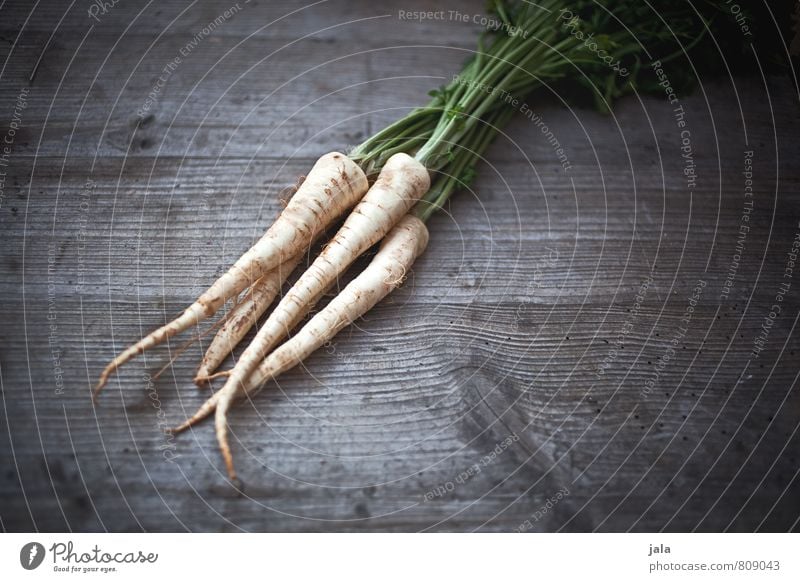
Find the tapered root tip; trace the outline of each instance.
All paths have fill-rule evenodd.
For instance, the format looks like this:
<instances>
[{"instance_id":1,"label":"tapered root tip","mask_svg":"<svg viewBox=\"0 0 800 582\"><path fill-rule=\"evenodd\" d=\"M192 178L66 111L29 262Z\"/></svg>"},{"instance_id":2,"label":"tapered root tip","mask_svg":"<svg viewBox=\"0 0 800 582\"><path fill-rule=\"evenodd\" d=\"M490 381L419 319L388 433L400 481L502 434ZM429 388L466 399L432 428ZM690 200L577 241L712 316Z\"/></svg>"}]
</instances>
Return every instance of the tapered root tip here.
<instances>
[{"instance_id":1,"label":"tapered root tip","mask_svg":"<svg viewBox=\"0 0 800 582\"><path fill-rule=\"evenodd\" d=\"M228 422L227 415L231 400L229 395L224 389L216 394L224 394L216 405L215 424L216 434L219 448L224 461L229 479L233 482L237 480L236 473L230 448L228 438Z\"/></svg>"},{"instance_id":2,"label":"tapered root tip","mask_svg":"<svg viewBox=\"0 0 800 582\"><path fill-rule=\"evenodd\" d=\"M210 415L216 408L216 394L210 398L198 409L196 413L181 424L169 430L170 434L177 434L184 431Z\"/></svg>"},{"instance_id":3,"label":"tapered root tip","mask_svg":"<svg viewBox=\"0 0 800 582\"><path fill-rule=\"evenodd\" d=\"M211 374L206 373L202 374L198 372L193 381L199 386L203 386L210 383L212 380L223 377L228 377L232 374L230 370L226 370Z\"/></svg>"},{"instance_id":4,"label":"tapered root tip","mask_svg":"<svg viewBox=\"0 0 800 582\"><path fill-rule=\"evenodd\" d=\"M192 417L189 418L179 425L175 427L166 429L169 434L176 435L183 432L189 428L193 426L206 417L208 413L203 414L196 414Z\"/></svg>"},{"instance_id":5,"label":"tapered root tip","mask_svg":"<svg viewBox=\"0 0 800 582\"><path fill-rule=\"evenodd\" d=\"M194 382L199 388L203 388L205 386L209 383L209 377L212 372L206 364L208 358L203 358L195 374Z\"/></svg>"},{"instance_id":6,"label":"tapered root tip","mask_svg":"<svg viewBox=\"0 0 800 582\"><path fill-rule=\"evenodd\" d=\"M236 484L240 482L238 478L234 467L233 460L229 449L224 449L222 452L226 467L227 472L229 479L232 483Z\"/></svg>"},{"instance_id":7,"label":"tapered root tip","mask_svg":"<svg viewBox=\"0 0 800 582\"><path fill-rule=\"evenodd\" d=\"M97 399L100 393L107 383L110 376L118 367L117 362L113 362L108 365L105 368L101 373L96 384L93 389L92 399L93 403L97 404Z\"/></svg>"},{"instance_id":8,"label":"tapered root tip","mask_svg":"<svg viewBox=\"0 0 800 582\"><path fill-rule=\"evenodd\" d=\"M102 390L106 384L108 379L108 374L104 373L100 377L97 383L94 387L92 391L92 403L97 405L99 395Z\"/></svg>"},{"instance_id":9,"label":"tapered root tip","mask_svg":"<svg viewBox=\"0 0 800 582\"><path fill-rule=\"evenodd\" d=\"M221 431L218 426L218 434L217 434L219 446L226 468L229 479L233 482L237 480L237 478L232 456L227 437L227 420L224 420L225 424Z\"/></svg>"},{"instance_id":10,"label":"tapered root tip","mask_svg":"<svg viewBox=\"0 0 800 582\"><path fill-rule=\"evenodd\" d=\"M165 429L165 432L170 435L176 435L184 431L189 428L193 424L190 419L188 419L181 424L174 427Z\"/></svg>"}]
</instances>

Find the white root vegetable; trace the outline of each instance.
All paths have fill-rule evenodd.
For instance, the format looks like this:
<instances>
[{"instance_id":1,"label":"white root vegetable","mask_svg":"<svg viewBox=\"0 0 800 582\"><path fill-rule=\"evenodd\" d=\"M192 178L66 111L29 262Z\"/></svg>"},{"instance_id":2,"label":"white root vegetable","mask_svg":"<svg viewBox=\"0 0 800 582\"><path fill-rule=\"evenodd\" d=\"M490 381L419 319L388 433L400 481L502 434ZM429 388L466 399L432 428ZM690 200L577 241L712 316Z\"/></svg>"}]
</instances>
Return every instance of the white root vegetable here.
<instances>
[{"instance_id":1,"label":"white root vegetable","mask_svg":"<svg viewBox=\"0 0 800 582\"><path fill-rule=\"evenodd\" d=\"M216 408L218 402L224 390L219 390L206 400L194 414L179 425L167 431L172 434L177 434L184 431L209 416Z\"/></svg>"},{"instance_id":2,"label":"white root vegetable","mask_svg":"<svg viewBox=\"0 0 800 582\"><path fill-rule=\"evenodd\" d=\"M335 282L340 275L363 253L383 238L411 207L430 188L430 179L427 169L418 161L403 152L388 158L375 183L350 214L340 229L317 258L278 304L231 371L223 390L235 391L237 386L244 383L267 354L299 323L303 316L321 296L323 291Z\"/></svg>"},{"instance_id":3,"label":"white root vegetable","mask_svg":"<svg viewBox=\"0 0 800 582\"><path fill-rule=\"evenodd\" d=\"M225 321L224 325L220 328L211 342L198 368L194 381L199 385L207 382L212 374L253 326L274 300L288 277L302 260L304 253L300 253L295 257L287 261L275 269L265 274L254 283L236 306L232 308Z\"/></svg>"},{"instance_id":4,"label":"white root vegetable","mask_svg":"<svg viewBox=\"0 0 800 582\"><path fill-rule=\"evenodd\" d=\"M260 364L247 383L247 394L255 394L255 390L265 382L295 366L331 339L342 329L361 317L405 280L414 262L424 251L428 244L429 234L424 222L412 215L406 215L386 236L378 252L365 269L290 339L278 348Z\"/></svg>"},{"instance_id":5,"label":"white root vegetable","mask_svg":"<svg viewBox=\"0 0 800 582\"><path fill-rule=\"evenodd\" d=\"M109 377L118 367L144 351L161 343L212 315L229 299L235 296L265 273L303 252L317 235L329 227L334 220L360 200L368 188L368 181L364 173L358 165L341 153L333 152L321 157L315 164L286 207L261 239L252 247L221 277L175 320L153 332L119 354L103 371L94 390L95 398L106 383Z\"/></svg>"},{"instance_id":6,"label":"white root vegetable","mask_svg":"<svg viewBox=\"0 0 800 582\"><path fill-rule=\"evenodd\" d=\"M407 215L395 226L382 243L379 251L366 268L316 315L292 337L270 354L258 367L243 386L228 385L205 402L194 416L174 431L182 430L207 416L216 409L215 430L228 473L232 480L236 476L227 436L227 412L235 396L254 396L267 381L294 367L331 339L342 329L366 313L383 298L402 283L416 258L424 251L428 242L428 232L424 222L412 215Z\"/></svg>"}]
</instances>

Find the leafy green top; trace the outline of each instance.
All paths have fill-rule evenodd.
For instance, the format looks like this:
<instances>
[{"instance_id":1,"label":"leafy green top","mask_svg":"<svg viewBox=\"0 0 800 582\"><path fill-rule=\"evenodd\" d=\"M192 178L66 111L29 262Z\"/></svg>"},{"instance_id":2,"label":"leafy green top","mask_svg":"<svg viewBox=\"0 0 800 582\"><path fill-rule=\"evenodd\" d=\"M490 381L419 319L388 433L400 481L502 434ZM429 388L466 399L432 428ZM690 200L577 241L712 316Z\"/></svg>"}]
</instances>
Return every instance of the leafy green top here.
<instances>
[{"instance_id":1,"label":"leafy green top","mask_svg":"<svg viewBox=\"0 0 800 582\"><path fill-rule=\"evenodd\" d=\"M741 25L725 3L706 0L571 0L491 0L487 8L503 26L481 34L475 52L449 84L430 92L431 101L365 141L350 154L371 176L378 171L389 156L400 151L413 154L433 172L440 172L426 198L417 206L416 213L425 219L440 206L452 192L471 180L477 160L515 110L507 104L522 101L528 94L545 83L559 86L560 91L579 102L589 94L598 110L608 111L615 100L636 88L640 92L663 91L654 75L641 73L653 62L678 63L670 69L670 82L676 90L688 90L700 73L716 66L730 49L743 46ZM744 17L756 29L752 13Z\"/></svg>"}]
</instances>

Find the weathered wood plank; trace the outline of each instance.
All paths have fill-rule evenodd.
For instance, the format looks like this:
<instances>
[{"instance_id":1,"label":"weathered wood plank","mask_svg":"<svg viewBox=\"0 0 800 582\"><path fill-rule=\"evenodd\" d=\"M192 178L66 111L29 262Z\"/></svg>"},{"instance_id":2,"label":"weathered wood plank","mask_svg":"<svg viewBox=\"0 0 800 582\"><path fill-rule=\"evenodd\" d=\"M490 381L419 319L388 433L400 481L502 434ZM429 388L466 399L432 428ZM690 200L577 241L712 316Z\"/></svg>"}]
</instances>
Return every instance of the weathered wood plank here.
<instances>
[{"instance_id":1,"label":"weathered wood plank","mask_svg":"<svg viewBox=\"0 0 800 582\"><path fill-rule=\"evenodd\" d=\"M430 10L430 4L422 0L410 0L399 4L376 5L372 3L337 0L301 5L291 0L222 2L169 1L165 2L120 2L104 12L91 17L88 5L62 5L54 0L40 2L36 8L23 0L11 0L3 4L4 19L0 26L6 40L13 38L25 22L24 30L49 34L53 29L84 32L93 25L98 33L120 33L129 28L139 34L157 35L164 32L193 35L219 17L223 17L213 32L220 35L243 38L254 33L289 40L314 32L328 40L334 41L342 39L338 24L355 22L359 24L347 30L347 38L355 40L360 44L378 39L403 40L437 37L446 40L465 40L482 30L480 24L470 21L466 22L448 17L434 20L413 20L403 14ZM457 8L463 14L483 16L486 6L478 0L462 0Z\"/></svg>"},{"instance_id":2,"label":"weathered wood plank","mask_svg":"<svg viewBox=\"0 0 800 582\"><path fill-rule=\"evenodd\" d=\"M787 530L797 518L797 291L792 284L759 359L752 352L781 284L800 218L797 97L787 79L712 81L692 96L681 96L691 128L699 185L688 192L672 107L658 97L625 99L610 117L561 106L557 95L538 94L533 108L567 151L571 168L565 170L537 123L520 116L490 152L472 192L463 192L431 223L432 243L404 287L320 352L232 414L234 446L245 489L243 496L226 484L209 424L173 440L161 430L194 410L206 396L189 382L204 343L191 347L157 382L148 380L171 358L180 341L123 367L95 409L88 398L92 381L112 353L177 312L260 234L280 208L280 193L326 149L345 148L422 101L426 91L456 70L475 32L454 22L400 23L396 11L425 5L330 2L244 40L261 25L297 6L289 2L250 3L201 42L172 74L145 124L136 116L159 74L185 43L230 4L198 2L170 27L165 26L191 2L159 2L121 36L142 5L127 1L114 6L75 52L90 24L84 5L65 16L29 89L0 202L0 377L2 381L0 523L5 530L223 530L318 531L515 530L563 486L570 494L533 527L537 530ZM43 2L19 38L0 85L0 134L6 134L17 98L64 8ZM743 250L736 251L742 220L744 151L753 149L754 205ZM5 58L29 7L18 1L3 7L0 57ZM335 24L385 13L395 15L326 31L294 44L297 37ZM684 318L699 279L705 282L688 325ZM735 278L726 299L721 294L737 254ZM286 45L276 57L241 76L266 55ZM414 47L427 44L434 31L444 48ZM491 452L510 435L517 439L498 454ZM332 90L318 108L300 108ZM214 63L242 41L230 58Z\"/></svg>"}]
</instances>

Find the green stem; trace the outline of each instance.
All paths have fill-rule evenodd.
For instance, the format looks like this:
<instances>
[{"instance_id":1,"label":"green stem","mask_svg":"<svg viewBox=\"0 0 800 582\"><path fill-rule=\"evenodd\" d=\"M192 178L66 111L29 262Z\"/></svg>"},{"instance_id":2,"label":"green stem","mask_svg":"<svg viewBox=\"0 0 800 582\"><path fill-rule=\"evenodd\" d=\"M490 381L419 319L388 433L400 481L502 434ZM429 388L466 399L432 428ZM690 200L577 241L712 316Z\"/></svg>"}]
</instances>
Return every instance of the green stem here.
<instances>
[{"instance_id":1,"label":"green stem","mask_svg":"<svg viewBox=\"0 0 800 582\"><path fill-rule=\"evenodd\" d=\"M469 184L474 174L474 168L481 159L484 153L496 136L508 122L516 111L510 108L503 108L494 111L486 120L481 120L465 138L455 146L457 150L451 163L447 165L446 171L442 171L431 188L415 207L413 213L424 221L443 206L453 192Z\"/></svg>"},{"instance_id":2,"label":"green stem","mask_svg":"<svg viewBox=\"0 0 800 582\"><path fill-rule=\"evenodd\" d=\"M438 91L428 104L385 128L353 150L350 155L370 176L379 171L389 157L399 151L413 155L431 171L438 174L431 189L413 211L425 220L471 177L482 154L527 96L546 81L574 77L597 88L598 108L628 90L639 69L645 50L664 62L674 57L674 38L692 39L691 48L706 34L707 21L700 18L701 30L697 31L695 10L663 1L656 19L633 0L551 0L491 0L490 4L503 27L513 27L523 32L512 36L503 30L482 33L476 51L459 74ZM601 48L614 61L623 60L633 73L629 79L617 75L608 61L599 58ZM563 18L565 9L577 17ZM673 28L676 18L680 18L677 32Z\"/></svg>"}]
</instances>

